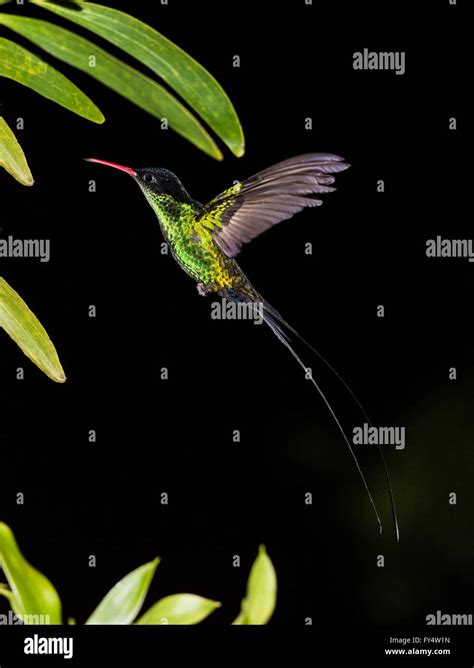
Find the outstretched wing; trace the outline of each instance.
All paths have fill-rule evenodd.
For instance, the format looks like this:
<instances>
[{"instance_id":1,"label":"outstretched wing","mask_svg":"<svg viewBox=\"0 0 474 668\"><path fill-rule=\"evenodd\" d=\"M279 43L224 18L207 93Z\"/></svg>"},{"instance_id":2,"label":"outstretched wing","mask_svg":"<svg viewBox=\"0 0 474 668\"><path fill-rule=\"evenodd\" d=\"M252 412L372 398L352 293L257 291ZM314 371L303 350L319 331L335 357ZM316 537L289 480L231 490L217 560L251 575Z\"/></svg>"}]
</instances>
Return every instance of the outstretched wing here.
<instances>
[{"instance_id":1,"label":"outstretched wing","mask_svg":"<svg viewBox=\"0 0 474 668\"><path fill-rule=\"evenodd\" d=\"M250 241L274 225L292 216L306 207L320 206L323 202L317 196L336 189L330 186L336 178L332 175L350 167L341 157L332 154L310 153L291 158L264 170L223 192L205 206L196 219L196 230L205 236L210 234L215 242L228 257L235 257L241 249L242 245Z\"/></svg>"}]
</instances>

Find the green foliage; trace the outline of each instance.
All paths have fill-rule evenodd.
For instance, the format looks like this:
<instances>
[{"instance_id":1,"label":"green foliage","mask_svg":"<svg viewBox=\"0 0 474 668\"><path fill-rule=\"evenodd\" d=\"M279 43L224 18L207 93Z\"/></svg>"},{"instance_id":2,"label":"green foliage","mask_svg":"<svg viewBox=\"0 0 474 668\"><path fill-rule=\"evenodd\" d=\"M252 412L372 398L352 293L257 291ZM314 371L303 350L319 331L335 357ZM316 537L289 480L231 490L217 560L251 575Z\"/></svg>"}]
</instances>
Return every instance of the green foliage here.
<instances>
[{"instance_id":1,"label":"green foliage","mask_svg":"<svg viewBox=\"0 0 474 668\"><path fill-rule=\"evenodd\" d=\"M8 599L13 610L26 623L38 623L38 617L43 615L45 624L61 624L61 604L58 594L49 580L30 565L23 557L18 547L13 534L7 525L0 523L0 567L7 579L10 589L6 589L5 585L0 586L0 594Z\"/></svg>"},{"instance_id":2,"label":"green foliage","mask_svg":"<svg viewBox=\"0 0 474 668\"><path fill-rule=\"evenodd\" d=\"M162 598L156 603L139 619L137 623L147 625L160 624L183 625L197 624L207 617L211 613L222 604L215 601L191 594L177 594Z\"/></svg>"},{"instance_id":3,"label":"green foliage","mask_svg":"<svg viewBox=\"0 0 474 668\"><path fill-rule=\"evenodd\" d=\"M18 294L4 279L0 276L0 325L30 359L35 364L50 378L59 383L65 382L66 378L55 349L46 331L37 318Z\"/></svg>"},{"instance_id":4,"label":"green foliage","mask_svg":"<svg viewBox=\"0 0 474 668\"><path fill-rule=\"evenodd\" d=\"M260 546L258 555L252 567L247 586L246 598L242 601L241 612L234 622L234 624L242 625L249 624L266 624L272 615L276 604L277 583L275 570L271 561L267 554L264 546Z\"/></svg>"},{"instance_id":5,"label":"green foliage","mask_svg":"<svg viewBox=\"0 0 474 668\"><path fill-rule=\"evenodd\" d=\"M23 151L14 134L4 119L0 116L0 165L23 185L31 186L34 181Z\"/></svg>"},{"instance_id":6,"label":"green foliage","mask_svg":"<svg viewBox=\"0 0 474 668\"><path fill-rule=\"evenodd\" d=\"M143 604L156 569L159 563L159 559L157 557L154 561L147 563L131 572L116 584L107 594L86 622L86 624L130 624L134 621L140 610Z\"/></svg>"},{"instance_id":7,"label":"green foliage","mask_svg":"<svg viewBox=\"0 0 474 668\"><path fill-rule=\"evenodd\" d=\"M36 4L74 22L104 38L134 57L158 75L190 105L221 138L238 157L244 153L244 140L242 130L236 113L230 101L220 85L203 67L181 49L151 27L135 18L115 9L90 2L75 1L73 7L53 2L41 0L31 0Z\"/></svg>"},{"instance_id":8,"label":"green foliage","mask_svg":"<svg viewBox=\"0 0 474 668\"><path fill-rule=\"evenodd\" d=\"M45 21L12 15L0 15L1 23L34 43L46 52L64 62L81 70L159 119L168 117L170 127L190 141L196 146L213 157L221 160L222 154L214 141L190 111L164 88L146 75L124 63L90 41L67 30Z\"/></svg>"},{"instance_id":9,"label":"green foliage","mask_svg":"<svg viewBox=\"0 0 474 668\"><path fill-rule=\"evenodd\" d=\"M61 624L61 603L55 589L46 578L28 564L19 551L12 532L5 524L0 523L0 570L4 570L9 586L0 583L0 596L6 597L16 615L44 615L44 623ZM87 625L110 624L132 624L140 612L159 562L157 558L134 570L118 582L107 594L86 622ZM242 612L233 624L267 624L273 612L276 599L276 578L274 568L262 545L252 568L247 586L247 594L242 605ZM181 625L198 624L219 607L221 603L192 594L183 593L164 597L151 606L135 623L142 625ZM76 624L75 620L70 618L67 623Z\"/></svg>"},{"instance_id":10,"label":"green foliage","mask_svg":"<svg viewBox=\"0 0 474 668\"><path fill-rule=\"evenodd\" d=\"M9 40L4 38L0 38L0 76L8 78L30 88L41 95L93 122L101 123L105 120L103 115L93 102L63 75L41 59L29 51Z\"/></svg>"},{"instance_id":11,"label":"green foliage","mask_svg":"<svg viewBox=\"0 0 474 668\"><path fill-rule=\"evenodd\" d=\"M189 55L150 26L124 12L90 2L59 3L41 0L30 0L35 4L96 34L134 58L160 78L186 102L188 107L152 78L124 62L87 39L50 22L2 11L0 15L0 24L28 39L41 49L55 58L81 70L157 118L166 120L170 127L208 155L219 160L223 157L213 138L197 118L195 113L208 125L237 157L244 154L244 137L238 116L226 93L212 75ZM4 37L0 37L0 76L10 78L91 121L101 124L104 120L103 114L89 98L67 78L35 54ZM22 184L21 171L9 170L2 157L3 136L0 136L0 165L6 167ZM6 4L4 0L0 0L0 5Z\"/></svg>"}]
</instances>

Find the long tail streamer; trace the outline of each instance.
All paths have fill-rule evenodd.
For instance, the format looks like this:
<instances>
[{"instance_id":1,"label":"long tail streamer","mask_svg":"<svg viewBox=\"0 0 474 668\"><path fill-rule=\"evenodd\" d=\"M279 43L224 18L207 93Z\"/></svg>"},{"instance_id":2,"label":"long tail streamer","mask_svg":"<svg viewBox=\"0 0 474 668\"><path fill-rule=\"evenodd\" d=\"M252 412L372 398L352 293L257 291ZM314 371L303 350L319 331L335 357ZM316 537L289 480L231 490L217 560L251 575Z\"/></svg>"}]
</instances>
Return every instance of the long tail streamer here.
<instances>
[{"instance_id":1,"label":"long tail streamer","mask_svg":"<svg viewBox=\"0 0 474 668\"><path fill-rule=\"evenodd\" d=\"M372 422L360 401L345 380L327 360L309 343L265 300L253 289L246 291L229 288L223 290L220 295L231 301L252 301L263 305L263 320L277 338L288 350L306 374L308 369L292 345L290 334L292 334L323 362L341 383L353 399L369 425L372 426ZM382 523L373 497L352 445L337 415L322 389L311 373L309 378L322 399L338 428L349 450L361 478L379 526L380 533L382 533ZM383 451L379 443L378 448L382 460L391 503L392 518L397 541L398 543L400 535L395 500L389 472Z\"/></svg>"},{"instance_id":2,"label":"long tail streamer","mask_svg":"<svg viewBox=\"0 0 474 668\"><path fill-rule=\"evenodd\" d=\"M278 339L289 351L303 369L307 371L306 367L291 344L291 340L285 330L289 331L320 359L343 385L357 405L369 425L372 426L372 422L362 404L348 384L340 374L329 362L324 356L307 341L267 302L263 299L263 316L265 322ZM323 400L339 429L355 462L380 527L382 532L382 524L371 493L352 446L333 408L321 388L311 375L310 379ZM400 534L394 494L387 463L381 445L377 444L383 465L385 477L389 493L393 525L397 541L399 541Z\"/></svg>"}]
</instances>

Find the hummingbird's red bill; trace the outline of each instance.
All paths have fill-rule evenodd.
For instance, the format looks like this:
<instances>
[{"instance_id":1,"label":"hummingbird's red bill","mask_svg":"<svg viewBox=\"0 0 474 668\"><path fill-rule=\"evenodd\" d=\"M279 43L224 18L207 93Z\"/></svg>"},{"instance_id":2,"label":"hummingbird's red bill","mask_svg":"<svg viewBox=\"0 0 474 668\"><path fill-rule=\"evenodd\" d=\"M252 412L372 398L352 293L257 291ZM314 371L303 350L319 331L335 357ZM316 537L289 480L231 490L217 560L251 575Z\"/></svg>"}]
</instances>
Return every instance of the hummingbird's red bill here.
<instances>
[{"instance_id":1,"label":"hummingbird's red bill","mask_svg":"<svg viewBox=\"0 0 474 668\"><path fill-rule=\"evenodd\" d=\"M91 162L100 164L114 168L125 172L132 176L136 176L137 172L131 168L115 163L98 159L91 158L87 158L84 160Z\"/></svg>"}]
</instances>

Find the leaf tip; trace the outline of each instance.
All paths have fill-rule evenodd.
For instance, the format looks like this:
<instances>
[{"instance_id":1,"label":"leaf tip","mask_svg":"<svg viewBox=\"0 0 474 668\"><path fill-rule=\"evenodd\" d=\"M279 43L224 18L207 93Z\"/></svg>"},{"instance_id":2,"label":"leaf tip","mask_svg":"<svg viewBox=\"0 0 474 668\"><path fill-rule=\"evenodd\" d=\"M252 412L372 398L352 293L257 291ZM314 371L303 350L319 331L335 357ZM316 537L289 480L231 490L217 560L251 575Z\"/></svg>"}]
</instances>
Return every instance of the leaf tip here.
<instances>
[{"instance_id":1,"label":"leaf tip","mask_svg":"<svg viewBox=\"0 0 474 668\"><path fill-rule=\"evenodd\" d=\"M224 156L222 152L217 146L218 145L214 145L212 151L208 152L209 155L216 160L220 162L224 160Z\"/></svg>"},{"instance_id":2,"label":"leaf tip","mask_svg":"<svg viewBox=\"0 0 474 668\"><path fill-rule=\"evenodd\" d=\"M31 174L29 176L25 176L20 182L23 186L33 186L35 181Z\"/></svg>"},{"instance_id":3,"label":"leaf tip","mask_svg":"<svg viewBox=\"0 0 474 668\"><path fill-rule=\"evenodd\" d=\"M63 369L61 365L58 360L56 365L48 369L41 366L39 368L44 371L49 378L55 382L61 384L66 382L67 378Z\"/></svg>"},{"instance_id":4,"label":"leaf tip","mask_svg":"<svg viewBox=\"0 0 474 668\"><path fill-rule=\"evenodd\" d=\"M91 118L92 121L97 124L103 124L105 121L106 120L104 114L101 112L100 112L93 118Z\"/></svg>"},{"instance_id":5,"label":"leaf tip","mask_svg":"<svg viewBox=\"0 0 474 668\"><path fill-rule=\"evenodd\" d=\"M231 149L235 156L239 158L243 156L245 153L245 143L241 143L241 144L236 146Z\"/></svg>"},{"instance_id":6,"label":"leaf tip","mask_svg":"<svg viewBox=\"0 0 474 668\"><path fill-rule=\"evenodd\" d=\"M5 522L0 521L0 533L11 533L11 531L7 524L3 523Z\"/></svg>"}]
</instances>

